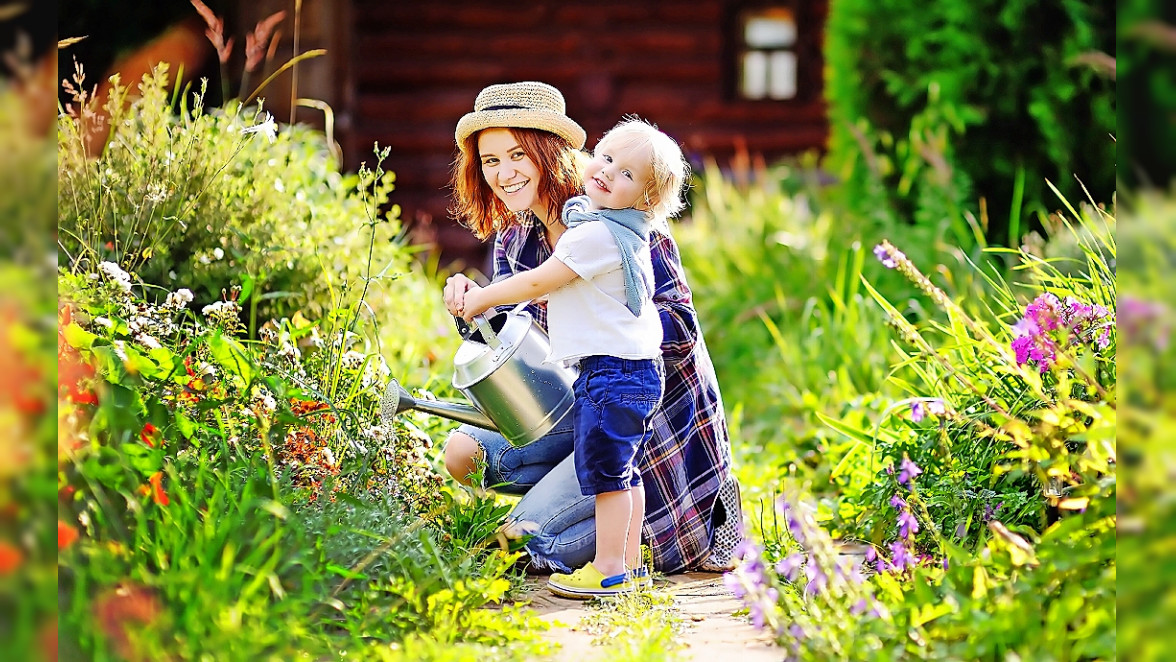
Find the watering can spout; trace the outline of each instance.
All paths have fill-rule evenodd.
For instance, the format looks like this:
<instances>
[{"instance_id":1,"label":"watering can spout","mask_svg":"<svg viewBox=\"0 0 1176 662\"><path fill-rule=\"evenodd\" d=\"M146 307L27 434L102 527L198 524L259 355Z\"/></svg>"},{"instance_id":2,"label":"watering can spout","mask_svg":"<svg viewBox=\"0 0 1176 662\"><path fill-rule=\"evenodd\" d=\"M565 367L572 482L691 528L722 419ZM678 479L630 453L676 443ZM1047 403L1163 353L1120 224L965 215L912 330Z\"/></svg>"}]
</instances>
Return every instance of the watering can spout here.
<instances>
[{"instance_id":1,"label":"watering can spout","mask_svg":"<svg viewBox=\"0 0 1176 662\"><path fill-rule=\"evenodd\" d=\"M380 416L382 422L389 423L397 415L405 411L414 409L489 430L497 430L496 426L489 418L474 407L455 403L415 399L399 383L396 379L391 379L387 384L380 401Z\"/></svg>"}]
</instances>

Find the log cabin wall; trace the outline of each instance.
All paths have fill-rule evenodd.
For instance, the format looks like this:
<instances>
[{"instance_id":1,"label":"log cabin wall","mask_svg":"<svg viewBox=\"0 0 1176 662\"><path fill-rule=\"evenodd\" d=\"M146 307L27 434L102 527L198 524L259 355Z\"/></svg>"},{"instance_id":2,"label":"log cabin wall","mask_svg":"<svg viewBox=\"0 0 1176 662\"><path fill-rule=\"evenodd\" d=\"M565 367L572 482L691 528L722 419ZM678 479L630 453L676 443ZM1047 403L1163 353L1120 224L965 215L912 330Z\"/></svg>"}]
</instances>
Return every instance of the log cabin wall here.
<instances>
[{"instance_id":1,"label":"log cabin wall","mask_svg":"<svg viewBox=\"0 0 1176 662\"><path fill-rule=\"evenodd\" d=\"M425 2L338 0L342 15L350 16L347 62L338 70L345 73L341 130L346 166L354 170L362 160L372 161L372 143L392 148L384 167L396 173L397 188L393 196L416 239L434 243L455 266L483 267L486 249L448 216L448 174L455 151L453 132L457 119L470 110L477 92L488 84L524 80L540 80L558 87L566 97L569 115L587 129L589 147L625 114L634 113L653 122L682 143L694 164L709 155L724 165L736 154L760 154L768 158L824 147L828 124L820 87L822 63L820 47L827 0L793 0L789 2L578 0L521 2L508 5L462 0ZM786 100L745 100L740 93L740 43L746 12L784 7L796 21L796 95Z\"/></svg>"}]
</instances>

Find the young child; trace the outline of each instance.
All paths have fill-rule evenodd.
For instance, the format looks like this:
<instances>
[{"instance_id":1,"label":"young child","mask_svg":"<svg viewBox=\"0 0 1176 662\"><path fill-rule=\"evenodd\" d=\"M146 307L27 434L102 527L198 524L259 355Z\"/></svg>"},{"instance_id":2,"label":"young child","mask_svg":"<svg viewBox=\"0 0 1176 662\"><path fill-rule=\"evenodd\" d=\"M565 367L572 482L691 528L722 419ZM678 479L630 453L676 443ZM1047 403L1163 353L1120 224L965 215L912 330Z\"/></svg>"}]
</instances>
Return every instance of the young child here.
<instances>
[{"instance_id":1,"label":"young child","mask_svg":"<svg viewBox=\"0 0 1176 662\"><path fill-rule=\"evenodd\" d=\"M552 361L579 360L580 372L574 386L573 418L576 471L582 495L595 497L596 551L594 560L570 574L552 573L547 586L556 594L577 599L613 594L649 583L638 556L646 496L636 464L650 435L650 419L663 394L665 376L661 357L662 325L652 298L654 282L648 236L655 222L660 230L684 206L679 195L689 169L676 142L653 126L638 119L625 119L601 139L584 171L585 195L572 198L564 206L563 221L569 228L561 235L550 258L536 268L480 288L471 286L458 306L465 320L494 306L516 303L547 295Z\"/></svg>"}]
</instances>

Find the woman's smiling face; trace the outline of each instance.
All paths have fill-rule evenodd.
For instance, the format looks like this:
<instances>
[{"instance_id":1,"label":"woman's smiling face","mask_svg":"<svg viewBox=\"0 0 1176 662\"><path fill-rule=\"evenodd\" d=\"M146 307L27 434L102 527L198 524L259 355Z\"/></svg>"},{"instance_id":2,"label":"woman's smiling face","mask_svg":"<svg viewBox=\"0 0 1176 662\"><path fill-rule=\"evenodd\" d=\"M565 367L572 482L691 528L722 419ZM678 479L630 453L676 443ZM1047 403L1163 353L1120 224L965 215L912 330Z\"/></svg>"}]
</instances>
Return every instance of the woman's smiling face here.
<instances>
[{"instance_id":1,"label":"woman's smiling face","mask_svg":"<svg viewBox=\"0 0 1176 662\"><path fill-rule=\"evenodd\" d=\"M481 131L477 141L478 155L484 179L498 198L513 212L532 210L543 220L548 212L539 195L540 172L533 160L529 157L510 130L503 128L492 128Z\"/></svg>"}]
</instances>

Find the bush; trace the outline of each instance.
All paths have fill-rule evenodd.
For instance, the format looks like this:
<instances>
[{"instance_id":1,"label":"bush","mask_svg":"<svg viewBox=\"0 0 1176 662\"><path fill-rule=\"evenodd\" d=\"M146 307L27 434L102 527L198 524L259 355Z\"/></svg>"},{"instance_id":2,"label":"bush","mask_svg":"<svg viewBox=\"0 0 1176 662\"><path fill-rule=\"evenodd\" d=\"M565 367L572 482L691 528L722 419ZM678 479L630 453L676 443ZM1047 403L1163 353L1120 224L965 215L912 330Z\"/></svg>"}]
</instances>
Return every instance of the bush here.
<instances>
[{"instance_id":1,"label":"bush","mask_svg":"<svg viewBox=\"0 0 1176 662\"><path fill-rule=\"evenodd\" d=\"M138 93L116 84L104 104L110 115L109 127L93 127L84 110L99 101L84 96L85 75L79 67L72 83L74 114L62 118L58 130L61 260L72 270L94 274L101 261L115 262L151 286L144 295L152 301L181 286L193 292L197 308L231 297L239 306L251 337L268 321L300 313L310 319L322 319L327 311L355 306L351 316L365 315L379 322L392 321L383 337L368 340L391 358L442 355L437 343L456 340L440 304L440 293L413 258L415 250L403 242L395 205L387 205L395 176L374 165L366 174L340 175L322 134L301 125L278 128L261 108L232 103L224 108L204 109L203 90L191 94L169 89L165 64L138 83ZM110 136L101 155L86 154L81 134L91 130L110 130ZM414 302L433 297L437 305L421 306ZM400 316L406 309L419 313L415 319Z\"/></svg>"},{"instance_id":2,"label":"bush","mask_svg":"<svg viewBox=\"0 0 1176 662\"><path fill-rule=\"evenodd\" d=\"M977 212L972 201L982 197L995 216L986 230L991 241L1015 246L1034 213L1047 211L1052 197L1044 182L1050 179L1069 200L1085 198L1076 176L1097 200L1109 199L1114 189L1116 112L1113 80L1091 62L1101 62L1097 54L1115 53L1115 4L1110 2L1039 3L1028 0L980 3L942 2L913 11L906 2L851 0L832 3L827 26L827 91L831 124L829 165L846 182L846 201L861 219L894 216L918 223L934 223L948 217L957 223L957 241L966 246L970 236L962 221L964 211Z\"/></svg>"},{"instance_id":3,"label":"bush","mask_svg":"<svg viewBox=\"0 0 1176 662\"><path fill-rule=\"evenodd\" d=\"M744 541L741 566L727 579L758 625L769 629L799 659L1023 659L1107 659L1115 655L1116 434L1115 218L1099 209L1083 208L1065 226L1081 248L1077 259L1047 261L1025 251L1017 255L1029 277L1024 285L1009 284L999 273L987 273L992 291L985 314L970 314L927 279L895 245L884 241L874 250L881 263L903 274L947 313L947 320L912 324L885 297L866 285L898 330L909 379L894 380L910 397L891 406L870 425L824 417L830 426L856 442L843 457L825 458L860 478L847 483L843 493L810 506L794 493L776 502L785 526L762 526L763 544Z\"/></svg>"}]
</instances>

